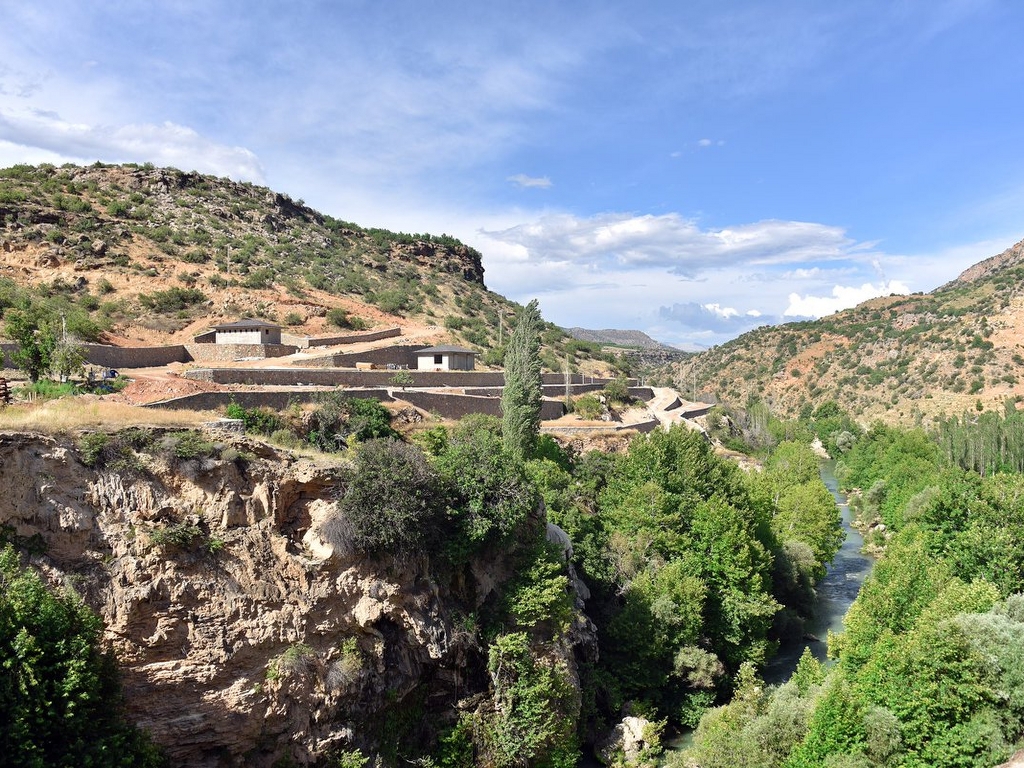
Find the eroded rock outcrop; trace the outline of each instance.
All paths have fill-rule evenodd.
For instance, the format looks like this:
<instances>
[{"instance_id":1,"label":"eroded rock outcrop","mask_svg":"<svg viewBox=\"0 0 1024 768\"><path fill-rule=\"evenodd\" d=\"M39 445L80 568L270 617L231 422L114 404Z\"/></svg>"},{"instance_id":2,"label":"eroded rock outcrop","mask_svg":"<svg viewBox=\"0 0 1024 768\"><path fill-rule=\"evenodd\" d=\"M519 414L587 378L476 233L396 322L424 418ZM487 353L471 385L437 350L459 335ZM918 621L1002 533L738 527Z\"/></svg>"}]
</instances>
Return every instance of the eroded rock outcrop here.
<instances>
[{"instance_id":1,"label":"eroded rock outcrop","mask_svg":"<svg viewBox=\"0 0 1024 768\"><path fill-rule=\"evenodd\" d=\"M507 562L480 562L452 584L437 584L424 558L371 561L332 535L330 543L317 532L337 514L334 501L341 489L342 467L297 460L256 444L237 442L215 458L187 459L144 454L132 465L94 470L85 466L71 441L33 435L0 433L0 521L22 540L39 534L46 550L31 560L54 583L74 587L102 617L121 665L130 715L166 748L173 763L197 766L270 765L282 756L304 765L335 746L368 745L383 711L413 694L434 712L452 708L479 685L485 663L465 619L509 573Z\"/></svg>"}]
</instances>

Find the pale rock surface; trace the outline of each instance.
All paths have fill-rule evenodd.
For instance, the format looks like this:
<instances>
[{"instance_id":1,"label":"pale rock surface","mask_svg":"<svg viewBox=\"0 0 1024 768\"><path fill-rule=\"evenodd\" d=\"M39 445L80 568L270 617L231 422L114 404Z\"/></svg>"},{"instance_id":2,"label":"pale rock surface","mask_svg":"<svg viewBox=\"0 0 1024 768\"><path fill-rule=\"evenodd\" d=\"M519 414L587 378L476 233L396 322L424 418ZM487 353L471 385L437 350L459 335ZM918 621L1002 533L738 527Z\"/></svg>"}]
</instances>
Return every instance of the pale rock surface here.
<instances>
[{"instance_id":1,"label":"pale rock surface","mask_svg":"<svg viewBox=\"0 0 1024 768\"><path fill-rule=\"evenodd\" d=\"M142 467L131 471L92 470L82 464L70 440L0 432L0 525L11 525L18 536L41 535L47 550L31 560L52 583L74 587L104 619L107 639L121 664L129 715L168 751L172 764L196 766L269 766L282 757L306 765L333 745L360 746L386 707L416 690L434 708L453 707L467 691L468 664L485 665L475 636L461 627L464 620L510 572L500 557L473 564L465 583L435 584L424 557L377 562L360 555L339 532L334 501L340 491L338 468L296 459L251 442L235 445L256 459L184 461L140 456ZM156 544L154 531L182 521L199 525L207 543L180 549ZM562 652L578 681L571 643L578 643L584 656L597 654L592 625L581 616ZM353 638L359 653L346 655L343 644Z\"/></svg>"}]
</instances>

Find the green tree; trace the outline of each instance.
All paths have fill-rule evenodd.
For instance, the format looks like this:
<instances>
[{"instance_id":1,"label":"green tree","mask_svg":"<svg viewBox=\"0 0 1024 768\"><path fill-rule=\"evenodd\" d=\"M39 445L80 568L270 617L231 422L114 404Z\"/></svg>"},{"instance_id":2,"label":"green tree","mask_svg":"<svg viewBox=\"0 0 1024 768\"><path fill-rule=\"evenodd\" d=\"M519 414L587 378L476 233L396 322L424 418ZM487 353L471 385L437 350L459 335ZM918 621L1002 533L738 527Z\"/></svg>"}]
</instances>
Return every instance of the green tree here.
<instances>
[{"instance_id":1,"label":"green tree","mask_svg":"<svg viewBox=\"0 0 1024 768\"><path fill-rule=\"evenodd\" d=\"M439 526L443 496L440 492L437 475L418 448L392 439L374 439L361 444L356 454L354 474L338 504L339 510L350 526L354 543L372 553L405 553L432 549L440 534Z\"/></svg>"},{"instance_id":2,"label":"green tree","mask_svg":"<svg viewBox=\"0 0 1024 768\"><path fill-rule=\"evenodd\" d=\"M491 423L485 418L467 418L453 433L434 463L445 485L446 516L451 535L445 545L448 556L454 563L461 563L481 548L505 542L527 522L531 512L537 508L537 493L527 477L523 463L510 456L497 435L486 426ZM467 425L477 425L477 429L469 429Z\"/></svg>"},{"instance_id":3,"label":"green tree","mask_svg":"<svg viewBox=\"0 0 1024 768\"><path fill-rule=\"evenodd\" d=\"M3 764L38 768L140 766L161 766L163 762L143 734L125 722L114 659L99 648L103 622L72 593L53 594L34 572L20 567L18 556L10 544L0 551L0 759Z\"/></svg>"},{"instance_id":4,"label":"green tree","mask_svg":"<svg viewBox=\"0 0 1024 768\"><path fill-rule=\"evenodd\" d=\"M533 299L520 314L509 341L505 357L505 380L501 403L503 440L509 454L521 461L532 456L539 431L542 394L541 362L539 357L540 333L542 322L537 301Z\"/></svg>"},{"instance_id":5,"label":"green tree","mask_svg":"<svg viewBox=\"0 0 1024 768\"><path fill-rule=\"evenodd\" d=\"M18 348L10 355L16 366L27 374L33 383L51 369L52 356L57 343L57 335L52 324L42 310L35 305L24 309L9 308L4 315L6 336L16 343Z\"/></svg>"}]
</instances>

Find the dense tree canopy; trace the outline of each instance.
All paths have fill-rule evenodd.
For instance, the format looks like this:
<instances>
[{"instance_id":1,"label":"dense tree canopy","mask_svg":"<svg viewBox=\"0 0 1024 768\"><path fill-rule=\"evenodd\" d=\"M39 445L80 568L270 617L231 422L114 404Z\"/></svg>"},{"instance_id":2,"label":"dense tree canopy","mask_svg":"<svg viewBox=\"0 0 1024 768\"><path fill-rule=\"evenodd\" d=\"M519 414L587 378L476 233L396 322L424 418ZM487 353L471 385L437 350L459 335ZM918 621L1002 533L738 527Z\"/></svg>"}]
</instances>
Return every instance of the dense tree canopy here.
<instances>
[{"instance_id":1,"label":"dense tree canopy","mask_svg":"<svg viewBox=\"0 0 1024 768\"><path fill-rule=\"evenodd\" d=\"M73 593L53 593L34 572L21 567L15 550L8 544L0 552L0 762L29 768L162 766L162 759L140 734L123 720L115 661L98 647L103 623Z\"/></svg>"}]
</instances>

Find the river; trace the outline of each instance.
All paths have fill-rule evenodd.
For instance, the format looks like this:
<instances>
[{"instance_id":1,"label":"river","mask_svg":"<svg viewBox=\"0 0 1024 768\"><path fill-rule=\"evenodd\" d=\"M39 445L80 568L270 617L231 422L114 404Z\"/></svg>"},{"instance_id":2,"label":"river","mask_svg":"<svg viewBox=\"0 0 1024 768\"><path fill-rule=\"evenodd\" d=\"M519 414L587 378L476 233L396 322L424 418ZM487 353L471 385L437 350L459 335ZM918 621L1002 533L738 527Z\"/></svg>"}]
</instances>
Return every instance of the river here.
<instances>
[{"instance_id":1,"label":"river","mask_svg":"<svg viewBox=\"0 0 1024 768\"><path fill-rule=\"evenodd\" d=\"M834 497L840 510L846 539L816 589L815 615L805 623L805 639L784 644L763 671L763 679L769 684L780 684L788 680L805 648L809 648L818 660L826 659L826 639L829 631L841 632L844 617L873 565L873 560L862 553L863 539L860 533L851 526L851 513L845 496L840 493L834 471L834 461L822 462L820 470L822 479Z\"/></svg>"}]
</instances>

